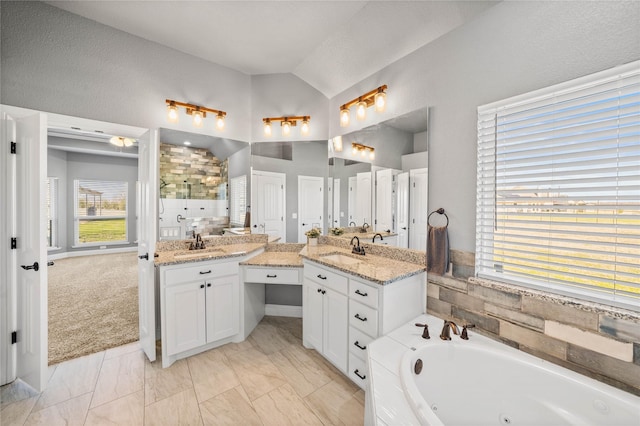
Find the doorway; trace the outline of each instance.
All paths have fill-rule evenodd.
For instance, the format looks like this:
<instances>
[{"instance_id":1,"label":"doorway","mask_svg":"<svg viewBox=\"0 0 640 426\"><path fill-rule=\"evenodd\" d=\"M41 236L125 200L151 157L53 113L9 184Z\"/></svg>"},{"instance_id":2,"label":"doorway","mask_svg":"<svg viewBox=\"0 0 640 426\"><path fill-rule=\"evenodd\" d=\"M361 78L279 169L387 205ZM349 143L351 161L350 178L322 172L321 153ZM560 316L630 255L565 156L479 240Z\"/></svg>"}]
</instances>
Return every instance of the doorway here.
<instances>
[{"instance_id":1,"label":"doorway","mask_svg":"<svg viewBox=\"0 0 640 426\"><path fill-rule=\"evenodd\" d=\"M285 184L286 180L286 175L282 173L259 171L252 171L252 182L251 186L252 202L251 232L267 234L272 237L279 237L283 242L286 241L286 225L284 219L286 208L286 188Z\"/></svg>"},{"instance_id":2,"label":"doorway","mask_svg":"<svg viewBox=\"0 0 640 426\"><path fill-rule=\"evenodd\" d=\"M313 176L298 176L298 243L302 243L306 242L306 232L313 228L319 228L322 235L323 231L323 216L324 194L324 178Z\"/></svg>"}]
</instances>

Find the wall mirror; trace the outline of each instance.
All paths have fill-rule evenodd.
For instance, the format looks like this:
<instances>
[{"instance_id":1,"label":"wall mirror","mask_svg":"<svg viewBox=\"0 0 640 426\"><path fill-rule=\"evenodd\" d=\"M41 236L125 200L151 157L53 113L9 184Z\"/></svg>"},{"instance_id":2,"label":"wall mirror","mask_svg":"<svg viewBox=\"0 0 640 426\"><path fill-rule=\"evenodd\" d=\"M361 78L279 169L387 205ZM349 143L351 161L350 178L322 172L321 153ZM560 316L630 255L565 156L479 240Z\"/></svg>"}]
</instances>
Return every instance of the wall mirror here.
<instances>
[{"instance_id":1,"label":"wall mirror","mask_svg":"<svg viewBox=\"0 0 640 426\"><path fill-rule=\"evenodd\" d=\"M159 172L159 239L163 240L188 238L197 232L204 236L219 235L226 233L242 234L248 232L248 218L247 214L250 189L250 143L240 141L161 128L160 133Z\"/></svg>"},{"instance_id":2,"label":"wall mirror","mask_svg":"<svg viewBox=\"0 0 640 426\"><path fill-rule=\"evenodd\" d=\"M425 250L427 230L428 136L428 106L372 126L329 140L329 175L327 183L328 228L368 225L371 232L383 234L383 239L375 242L406 248Z\"/></svg>"}]
</instances>

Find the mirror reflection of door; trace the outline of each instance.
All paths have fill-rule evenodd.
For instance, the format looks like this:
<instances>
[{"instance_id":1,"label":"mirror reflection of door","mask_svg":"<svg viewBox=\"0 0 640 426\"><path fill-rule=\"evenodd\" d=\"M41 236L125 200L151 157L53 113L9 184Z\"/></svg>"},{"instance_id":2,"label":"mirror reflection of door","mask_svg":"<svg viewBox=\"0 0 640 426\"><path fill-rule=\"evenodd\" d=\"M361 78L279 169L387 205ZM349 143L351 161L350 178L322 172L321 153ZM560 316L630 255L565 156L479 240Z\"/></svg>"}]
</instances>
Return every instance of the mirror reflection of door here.
<instances>
[{"instance_id":1,"label":"mirror reflection of door","mask_svg":"<svg viewBox=\"0 0 640 426\"><path fill-rule=\"evenodd\" d=\"M283 243L286 239L286 234L284 216L286 211L285 206L285 188L286 175L283 173L267 172L254 170L252 174L253 188L252 194L254 195L252 203L251 233L267 234L273 237L279 237Z\"/></svg>"},{"instance_id":2,"label":"mirror reflection of door","mask_svg":"<svg viewBox=\"0 0 640 426\"><path fill-rule=\"evenodd\" d=\"M397 218L396 227L398 235L397 244L398 242L398 247L405 248L409 248L409 231L408 233L409 225L409 172L405 172L397 175L397 186L396 190L397 198Z\"/></svg>"},{"instance_id":3,"label":"mirror reflection of door","mask_svg":"<svg viewBox=\"0 0 640 426\"><path fill-rule=\"evenodd\" d=\"M409 249L426 250L427 230L427 220L428 216L427 205L428 168L410 170L410 234Z\"/></svg>"},{"instance_id":4,"label":"mirror reflection of door","mask_svg":"<svg viewBox=\"0 0 640 426\"><path fill-rule=\"evenodd\" d=\"M323 224L324 182L323 177L309 176L298 176L298 242L302 243L306 242L306 232L313 228L317 228L324 229Z\"/></svg>"}]
</instances>

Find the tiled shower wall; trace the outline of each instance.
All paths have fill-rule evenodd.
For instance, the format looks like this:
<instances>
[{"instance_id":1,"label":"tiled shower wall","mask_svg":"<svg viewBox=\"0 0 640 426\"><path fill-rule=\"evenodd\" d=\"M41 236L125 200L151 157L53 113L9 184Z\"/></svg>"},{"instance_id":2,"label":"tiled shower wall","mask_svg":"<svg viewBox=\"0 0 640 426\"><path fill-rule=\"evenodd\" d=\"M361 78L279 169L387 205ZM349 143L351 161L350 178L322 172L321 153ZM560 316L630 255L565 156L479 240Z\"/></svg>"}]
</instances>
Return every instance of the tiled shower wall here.
<instances>
[{"instance_id":1,"label":"tiled shower wall","mask_svg":"<svg viewBox=\"0 0 640 426\"><path fill-rule=\"evenodd\" d=\"M475 324L479 333L544 359L634 394L640 395L640 315L630 311L614 308L496 282L474 278L474 254L452 250L453 276L428 276L427 311L435 316L454 321L460 325L471 323Z\"/></svg>"}]
</instances>

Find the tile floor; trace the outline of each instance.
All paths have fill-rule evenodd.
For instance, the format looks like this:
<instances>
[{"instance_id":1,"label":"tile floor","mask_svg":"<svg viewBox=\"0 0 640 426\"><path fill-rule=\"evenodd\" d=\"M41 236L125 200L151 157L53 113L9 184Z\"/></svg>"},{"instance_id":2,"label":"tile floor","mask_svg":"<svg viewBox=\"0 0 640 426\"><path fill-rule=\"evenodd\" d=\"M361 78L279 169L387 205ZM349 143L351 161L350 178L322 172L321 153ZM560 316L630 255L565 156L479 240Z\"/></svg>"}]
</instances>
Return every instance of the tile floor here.
<instances>
[{"instance_id":1,"label":"tile floor","mask_svg":"<svg viewBox=\"0 0 640 426\"><path fill-rule=\"evenodd\" d=\"M49 383L43 393L37 393L20 381L0 388L0 424L5 425L225 425L294 425L303 424L326 425L362 425L364 415L364 392L315 351L302 347L302 321L296 318L265 317L245 342L232 343L177 362L163 370L160 362L149 363L137 343L127 345L51 366Z\"/></svg>"}]
</instances>

